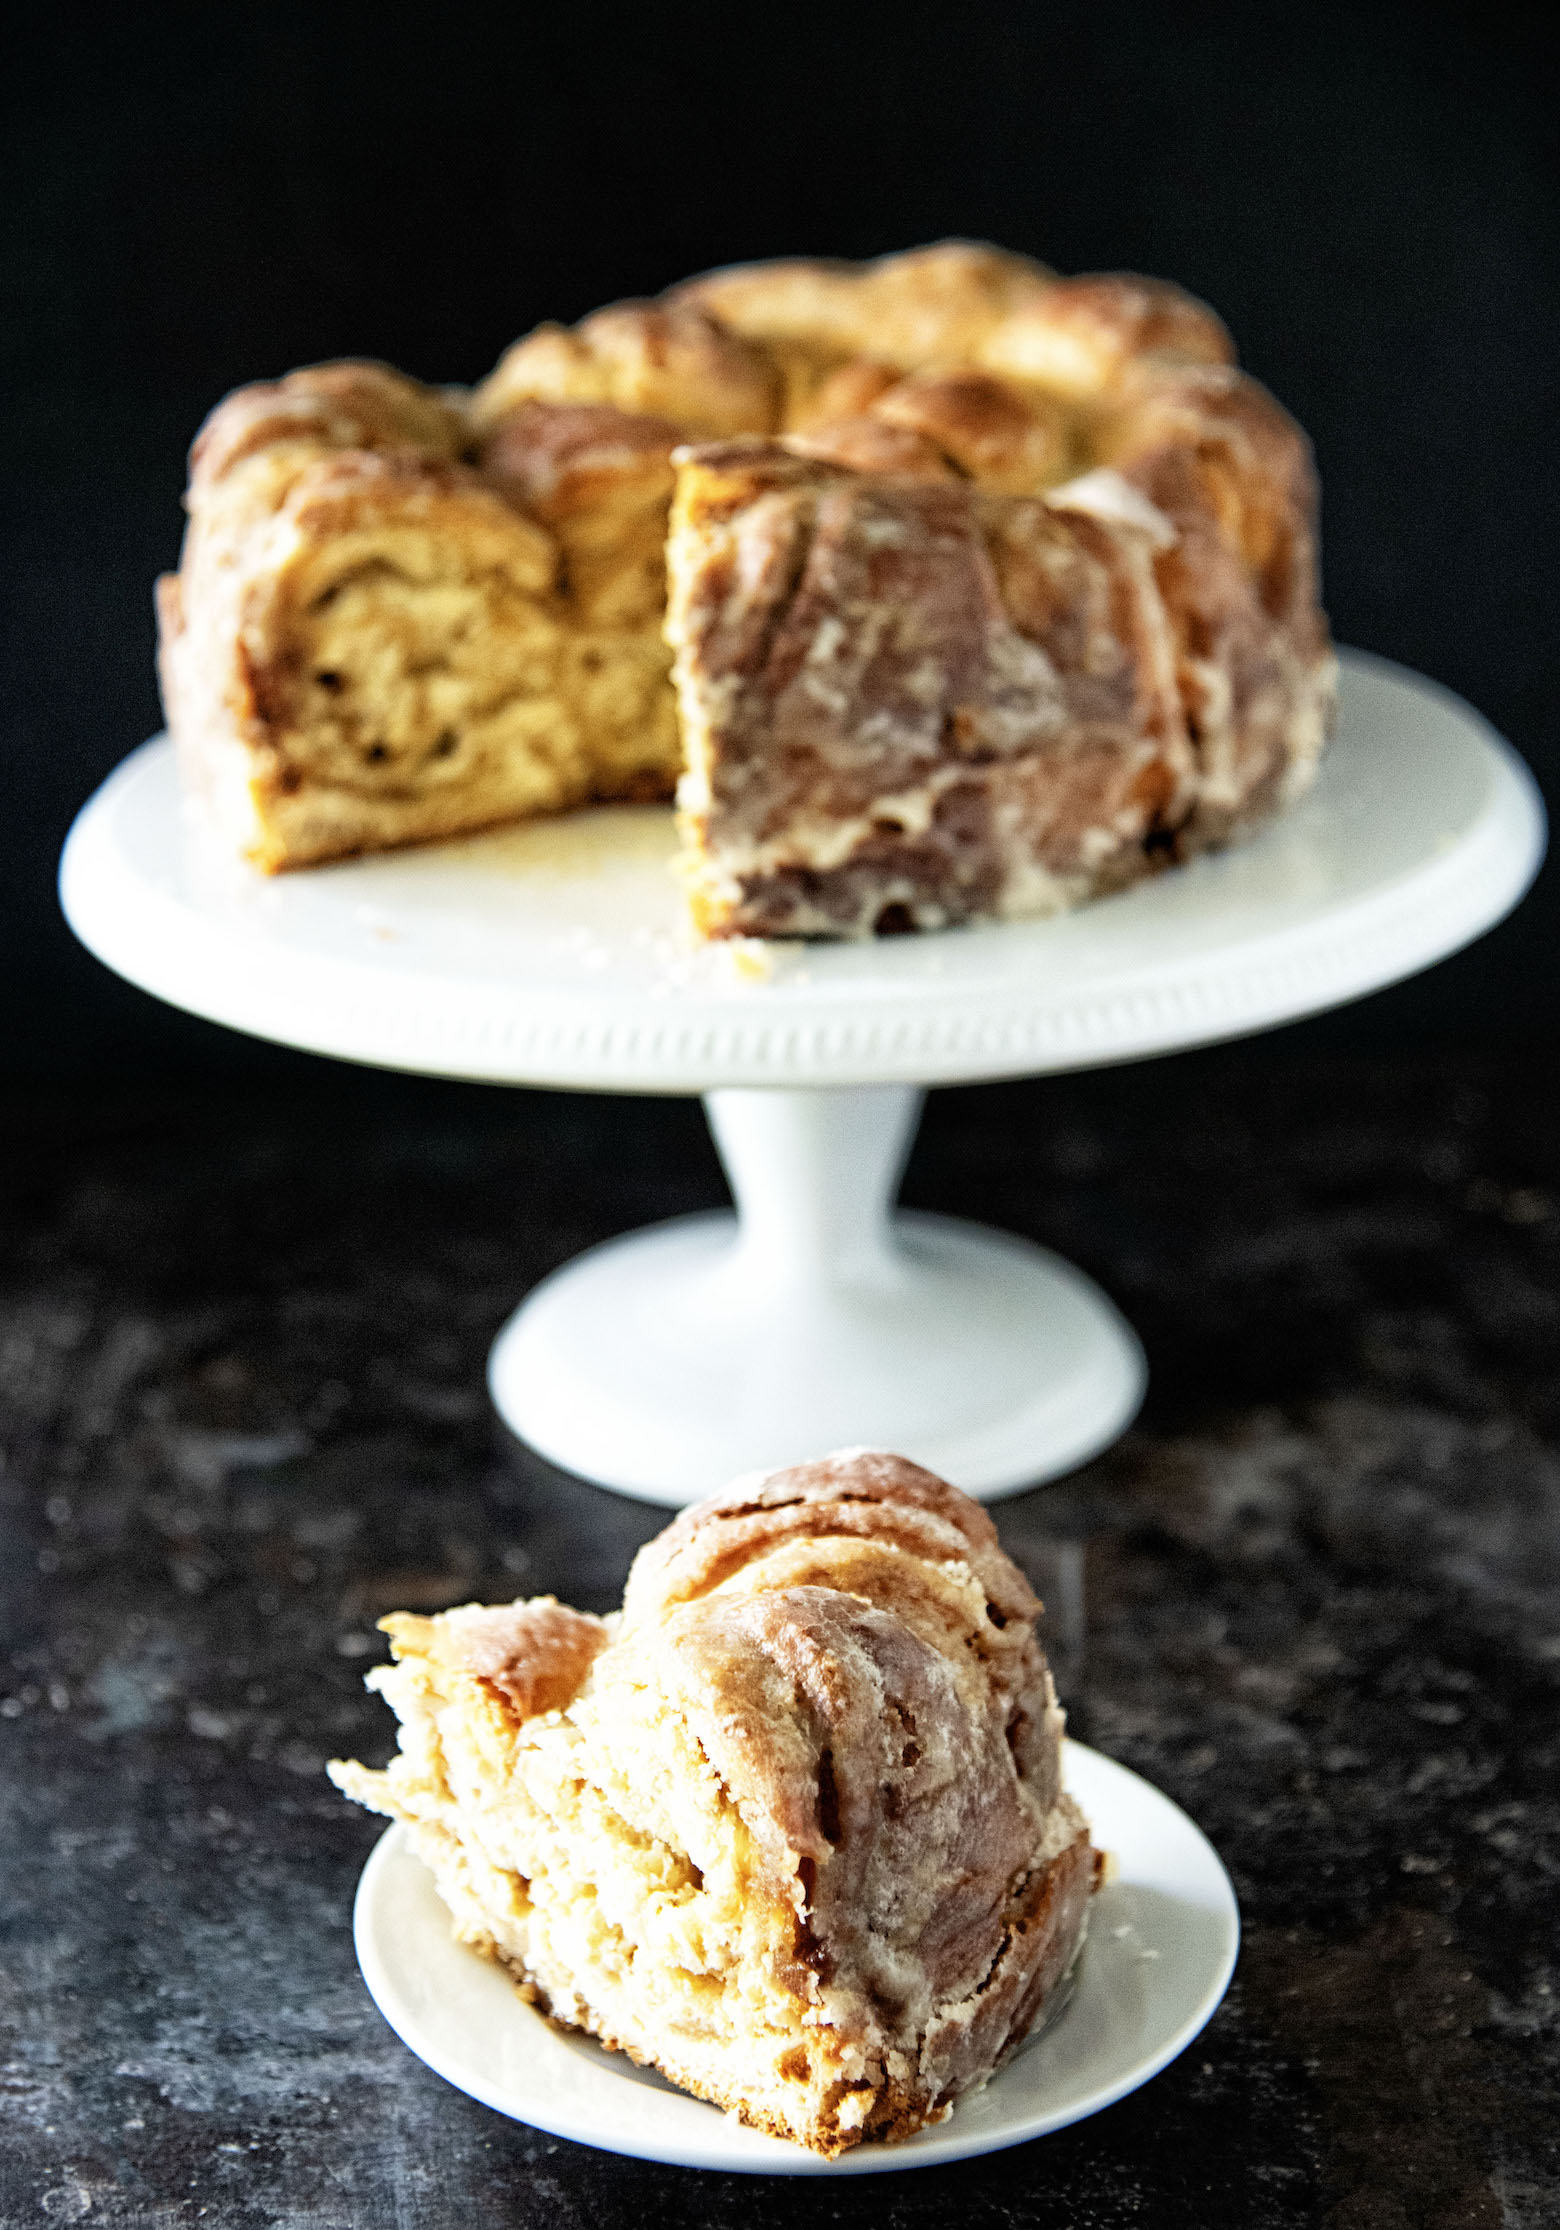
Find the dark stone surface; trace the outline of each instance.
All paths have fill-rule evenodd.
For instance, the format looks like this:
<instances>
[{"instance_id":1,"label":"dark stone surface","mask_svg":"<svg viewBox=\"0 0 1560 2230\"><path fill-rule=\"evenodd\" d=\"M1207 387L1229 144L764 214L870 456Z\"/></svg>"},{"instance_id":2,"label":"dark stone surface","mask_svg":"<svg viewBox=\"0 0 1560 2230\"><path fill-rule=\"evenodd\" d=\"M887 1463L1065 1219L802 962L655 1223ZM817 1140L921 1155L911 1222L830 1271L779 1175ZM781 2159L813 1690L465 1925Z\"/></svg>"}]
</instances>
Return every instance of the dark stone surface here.
<instances>
[{"instance_id":1,"label":"dark stone surface","mask_svg":"<svg viewBox=\"0 0 1560 2230\"><path fill-rule=\"evenodd\" d=\"M704 2176L597 2155L507 2123L442 2085L379 2022L352 1963L349 1901L376 1827L324 1783L327 1753L386 1754L389 1715L359 1687L382 1610L549 1589L603 1609L658 1514L557 1478L496 1431L481 1388L485 1343L528 1283L593 1238L719 1196L696 1109L305 1076L286 1104L229 1097L13 1106L5 1116L0 1364L0 1813L0 2223L327 2227L925 2221L1252 2230L1531 2230L1560 2221L1556 1937L1560 1836L1559 1160L1552 1071L1537 1063L1311 1064L1278 1048L934 1100L907 1194L1047 1238L1100 1274L1145 1334L1156 1378L1141 1426L1076 1480L1003 1507L1003 1532L1048 1588L1074 1730L1160 1782L1208 1828L1236 1876L1248 1932L1234 1991L1202 2040L1144 2091L1074 2130L977 2164L840 2185Z\"/></svg>"},{"instance_id":2,"label":"dark stone surface","mask_svg":"<svg viewBox=\"0 0 1560 2230\"><path fill-rule=\"evenodd\" d=\"M141 0L133 7L15 7L0 74L0 637L7 645L0 696L0 947L26 956L0 982L0 1059L39 1074L119 1064L236 1067L241 1041L144 1002L74 946L55 904L54 867L70 819L125 752L159 726L151 583L178 556L186 449L206 411L232 386L337 355L382 357L432 381L479 379L520 333L736 260L794 254L868 256L953 234L991 239L1071 271L1132 269L1178 279L1226 318L1245 362L1312 435L1321 475L1326 596L1338 638L1418 667L1471 700L1530 760L1553 806L1560 800L1560 442L1560 15L1525 0L1030 0L932 4L515 5L513 1ZM1510 923L1426 980L1397 986L1369 1011L1369 1034L1541 1029L1560 1024L1560 862Z\"/></svg>"}]
</instances>

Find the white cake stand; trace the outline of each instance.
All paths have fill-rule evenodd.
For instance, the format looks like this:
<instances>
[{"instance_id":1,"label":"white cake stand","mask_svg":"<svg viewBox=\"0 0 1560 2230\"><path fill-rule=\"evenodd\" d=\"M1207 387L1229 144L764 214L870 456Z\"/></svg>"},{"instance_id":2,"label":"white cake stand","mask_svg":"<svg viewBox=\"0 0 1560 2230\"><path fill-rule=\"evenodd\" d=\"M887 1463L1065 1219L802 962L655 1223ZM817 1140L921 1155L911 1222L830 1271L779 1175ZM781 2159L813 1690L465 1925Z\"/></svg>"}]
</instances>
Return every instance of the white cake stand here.
<instances>
[{"instance_id":1,"label":"white cake stand","mask_svg":"<svg viewBox=\"0 0 1560 2230\"><path fill-rule=\"evenodd\" d=\"M693 1499L737 1475L852 1443L895 1446L988 1500L1070 1470L1120 1433L1141 1402L1145 1368L1134 1334L1081 1273L1029 1242L935 1216L890 1213L925 1086L1113 1063L1238 1035L1337 1004L1415 972L1478 936L1519 899L1543 855L1544 813L1531 778L1509 747L1461 701L1400 667L1349 653L1338 734L1312 796L1253 842L1061 919L846 946L695 947L682 931L668 812L607 808L481 838L269 880L213 855L183 811L170 746L154 740L111 775L75 822L61 865L62 904L79 938L113 969L176 1006L266 1038L364 1063L465 1079L640 1093L702 1094L740 1214L690 1217L595 1248L539 1285L498 1337L489 1365L493 1398L508 1425L552 1461L601 1484L669 1505Z\"/></svg>"}]
</instances>

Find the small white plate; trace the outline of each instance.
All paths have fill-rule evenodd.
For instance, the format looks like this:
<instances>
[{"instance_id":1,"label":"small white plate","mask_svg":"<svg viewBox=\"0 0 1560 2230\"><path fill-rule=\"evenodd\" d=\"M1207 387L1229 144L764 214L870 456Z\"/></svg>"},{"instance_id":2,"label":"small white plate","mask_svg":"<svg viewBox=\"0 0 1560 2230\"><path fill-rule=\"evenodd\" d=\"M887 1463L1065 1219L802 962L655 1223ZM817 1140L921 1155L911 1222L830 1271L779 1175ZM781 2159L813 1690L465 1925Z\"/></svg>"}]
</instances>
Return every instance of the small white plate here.
<instances>
[{"instance_id":1,"label":"small white plate","mask_svg":"<svg viewBox=\"0 0 1560 2230\"><path fill-rule=\"evenodd\" d=\"M895 2146L865 2145L832 2162L749 2129L586 2038L556 2033L521 1999L503 1971L453 1941L448 1916L403 1827L393 1826L376 1846L361 1877L354 1917L355 1947L368 1988L389 2025L422 2060L450 2083L505 2115L567 2139L639 2158L701 2168L755 2173L851 2175L926 2167L1001 2149L1052 2132L1104 2108L1147 2081L1190 2044L1219 2005L1234 1969L1239 1937L1238 1908L1231 1883L1212 1846L1186 1815L1142 1778L1081 1744L1065 1745L1065 1781L1090 1820L1096 1844L1112 1855L1113 1877L1096 1898L1071 2003L978 2094L961 2102L947 2121Z\"/></svg>"}]
</instances>

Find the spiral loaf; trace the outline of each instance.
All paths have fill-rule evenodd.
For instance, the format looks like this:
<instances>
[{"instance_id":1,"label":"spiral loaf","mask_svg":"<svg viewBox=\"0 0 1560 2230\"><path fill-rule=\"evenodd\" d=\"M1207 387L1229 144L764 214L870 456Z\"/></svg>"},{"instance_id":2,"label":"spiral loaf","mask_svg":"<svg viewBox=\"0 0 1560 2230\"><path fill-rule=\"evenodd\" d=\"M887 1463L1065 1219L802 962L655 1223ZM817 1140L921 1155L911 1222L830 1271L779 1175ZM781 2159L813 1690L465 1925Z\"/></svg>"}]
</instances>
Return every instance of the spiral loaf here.
<instances>
[{"instance_id":1,"label":"spiral loaf","mask_svg":"<svg viewBox=\"0 0 1560 2230\"><path fill-rule=\"evenodd\" d=\"M332 1776L356 1800L409 1822L465 1941L502 1960L551 2017L591 2032L757 2127L831 2154L867 2139L896 2139L940 2118L1024 2036L1077 1954L1098 1864L1082 1816L1060 1787L1061 1715L1032 1624L1038 1605L979 1507L919 1467L893 1456L853 1453L743 1483L684 1515L636 1559L619 1620L604 1623L544 1601L386 1621L400 1663L372 1678L403 1719L401 1754L382 1775L339 1763Z\"/></svg>"},{"instance_id":2,"label":"spiral loaf","mask_svg":"<svg viewBox=\"0 0 1560 2230\"><path fill-rule=\"evenodd\" d=\"M184 561L159 590L165 701L184 762L234 843L272 869L445 835L597 799L679 795L690 903L705 934L844 935L1052 911L1237 835L1299 795L1315 770L1329 719L1335 671L1317 591L1314 478L1304 435L1236 365L1219 320L1173 286L1121 276L1063 280L999 250L948 243L862 266L799 263L742 267L527 336L471 395L424 388L379 365L325 365L228 398L195 444Z\"/></svg>"}]
</instances>

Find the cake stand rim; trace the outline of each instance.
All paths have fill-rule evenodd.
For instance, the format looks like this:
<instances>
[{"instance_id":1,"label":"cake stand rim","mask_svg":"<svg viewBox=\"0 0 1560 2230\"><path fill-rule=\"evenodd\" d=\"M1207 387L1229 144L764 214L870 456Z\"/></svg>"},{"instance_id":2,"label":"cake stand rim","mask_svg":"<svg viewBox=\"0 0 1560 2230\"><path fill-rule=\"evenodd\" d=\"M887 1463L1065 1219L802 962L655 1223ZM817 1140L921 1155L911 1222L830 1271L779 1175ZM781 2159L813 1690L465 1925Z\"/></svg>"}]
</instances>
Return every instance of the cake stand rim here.
<instances>
[{"instance_id":1,"label":"cake stand rim","mask_svg":"<svg viewBox=\"0 0 1560 2230\"><path fill-rule=\"evenodd\" d=\"M116 842L118 796L168 744L157 737L126 756L79 812L60 864L60 902L73 932L106 966L167 1003L252 1035L354 1063L458 1079L552 1088L687 1095L715 1089L982 1081L1108 1065L1250 1034L1357 998L1429 967L1486 933L1520 901L1543 859L1547 826L1540 790L1519 754L1478 711L1443 685L1374 653L1342 650L1343 675L1373 676L1410 695L1439 702L1491 766L1490 795L1474 824L1380 889L1355 895L1309 919L1236 938L1185 961L1138 964L1068 997L1038 971L1033 985L910 990L884 982L841 1000L769 999L767 984L639 1018L613 1009L610 983L594 1002L573 985L553 992L326 958L266 935L251 917L242 934L174 889Z\"/></svg>"}]
</instances>

